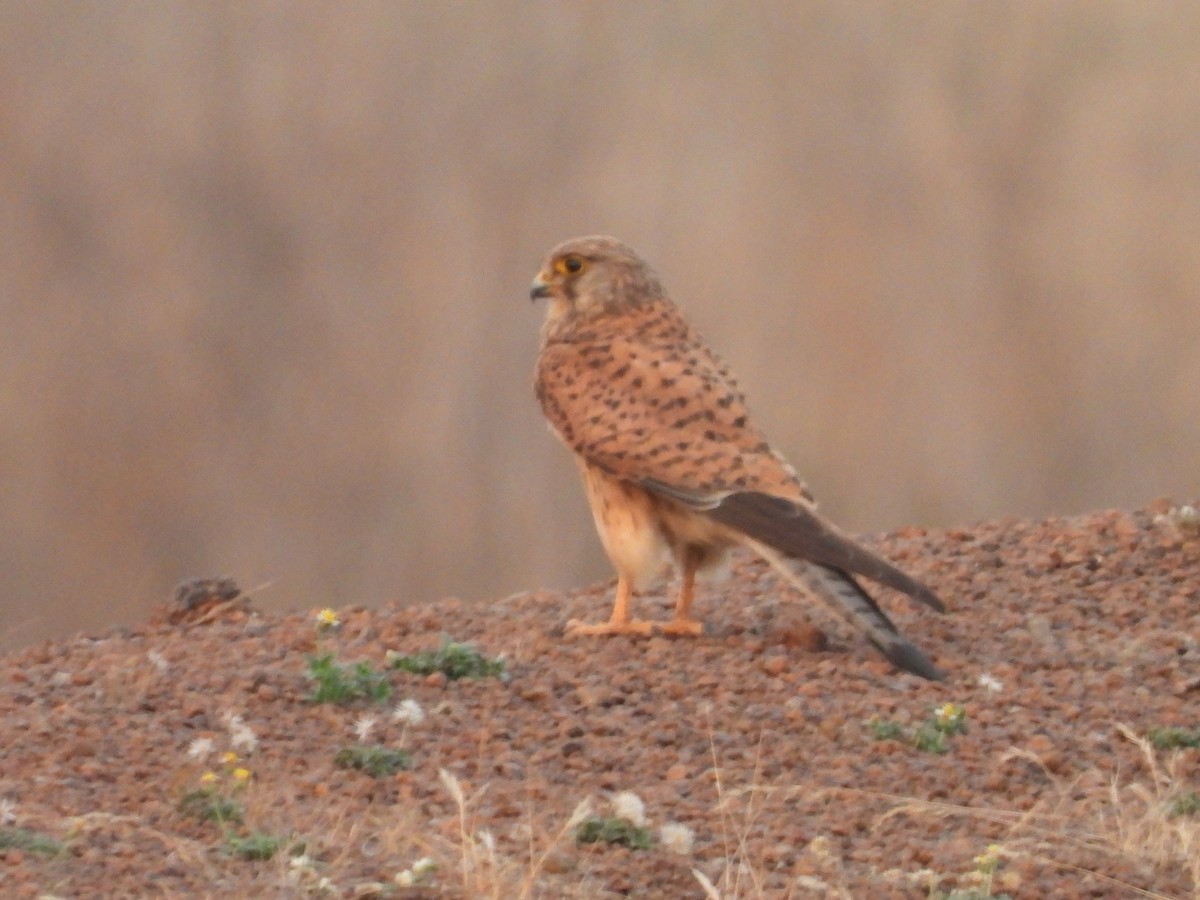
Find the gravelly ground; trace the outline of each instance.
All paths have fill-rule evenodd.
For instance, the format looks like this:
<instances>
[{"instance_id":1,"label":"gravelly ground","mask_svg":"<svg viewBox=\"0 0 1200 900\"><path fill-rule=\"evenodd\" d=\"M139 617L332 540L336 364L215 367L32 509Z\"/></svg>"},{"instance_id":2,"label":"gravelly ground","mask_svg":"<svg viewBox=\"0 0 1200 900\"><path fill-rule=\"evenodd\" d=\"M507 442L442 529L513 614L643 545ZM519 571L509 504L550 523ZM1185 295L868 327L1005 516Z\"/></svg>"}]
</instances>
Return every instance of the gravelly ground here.
<instances>
[{"instance_id":1,"label":"gravelly ground","mask_svg":"<svg viewBox=\"0 0 1200 900\"><path fill-rule=\"evenodd\" d=\"M1150 751L1132 739L1164 726L1200 730L1200 539L1163 517L1167 502L1134 513L1111 511L1041 522L1006 520L950 530L905 529L870 541L937 590L952 610L941 617L881 594L900 627L952 675L939 686L900 673L755 562L739 562L731 580L704 590L699 603L710 633L701 639L562 639L562 622L607 616L611 584L563 595L538 591L472 607L450 600L423 607L339 610L342 627L318 637L312 614L268 617L232 604L149 625L33 646L0 660L0 841L23 845L0 850L0 896L380 896L705 897L696 869L725 897L921 897L975 889L982 856L996 863L990 891L1015 897L1200 896L1200 813L1167 817L1170 806L1200 788L1200 749ZM315 651L384 668L387 652L435 648L444 633L507 660L508 679L459 680L392 672L389 703L312 704L306 670ZM254 831L304 840L305 857L253 861L231 856L219 824L190 817L179 806L207 769L245 812L238 836ZM557 838L582 799L604 814L619 790L638 794L657 844L647 851ZM412 769L378 779L333 765L338 749L357 743L355 721L377 717L366 743L407 747ZM967 732L948 736L942 755L878 736L869 721L899 724L910 735L948 702L965 708ZM424 855L439 863L416 887L401 887L394 878ZM692 846L676 853L657 838L667 822L691 829ZM416 700L427 717L406 725L390 715L402 699ZM667 617L668 599L641 597L639 610ZM463 815L438 769L452 773L464 795ZM206 760L187 755L198 737L214 742ZM62 843L56 854L28 845L35 835ZM218 758L237 740L238 762ZM238 766L250 772L248 787L237 787ZM806 615L830 636L825 647Z\"/></svg>"}]
</instances>

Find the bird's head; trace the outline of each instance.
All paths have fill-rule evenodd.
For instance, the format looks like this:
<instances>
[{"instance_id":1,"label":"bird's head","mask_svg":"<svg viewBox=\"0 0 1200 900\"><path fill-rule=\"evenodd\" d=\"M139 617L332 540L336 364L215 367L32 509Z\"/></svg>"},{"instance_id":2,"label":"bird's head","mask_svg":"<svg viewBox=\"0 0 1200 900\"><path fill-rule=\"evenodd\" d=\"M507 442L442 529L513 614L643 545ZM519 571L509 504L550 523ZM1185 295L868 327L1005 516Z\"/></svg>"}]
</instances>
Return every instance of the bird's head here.
<instances>
[{"instance_id":1,"label":"bird's head","mask_svg":"<svg viewBox=\"0 0 1200 900\"><path fill-rule=\"evenodd\" d=\"M545 259L531 286L530 295L532 300L545 299L550 301L546 323L578 323L606 313L625 309L663 298L662 289L654 272L631 248L612 237L590 236L567 240L552 249Z\"/></svg>"}]
</instances>

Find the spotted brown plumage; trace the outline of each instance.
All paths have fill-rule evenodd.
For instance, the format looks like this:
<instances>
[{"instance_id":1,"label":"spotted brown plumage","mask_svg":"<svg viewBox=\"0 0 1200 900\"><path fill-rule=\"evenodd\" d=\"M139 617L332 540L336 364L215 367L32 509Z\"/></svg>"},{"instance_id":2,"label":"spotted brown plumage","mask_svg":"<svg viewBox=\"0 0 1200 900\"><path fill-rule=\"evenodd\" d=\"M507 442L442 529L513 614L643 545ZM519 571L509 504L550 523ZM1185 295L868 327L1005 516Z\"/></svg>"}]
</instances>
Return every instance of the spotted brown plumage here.
<instances>
[{"instance_id":1,"label":"spotted brown plumage","mask_svg":"<svg viewBox=\"0 0 1200 900\"><path fill-rule=\"evenodd\" d=\"M860 630L897 666L932 680L945 676L897 631L893 623L852 576L864 576L901 591L941 611L943 606L930 590L820 517L805 485L750 420L743 395L730 369L686 322L647 264L631 249L611 237L595 236L569 240L551 250L533 283L530 297L549 300L535 380L536 395L553 430L576 457L600 538L619 575L613 612L607 623L568 623L569 634L671 633L699 634L703 626L690 616L696 573L718 566L730 548L742 544L767 560L795 586L817 593ZM648 584L672 562L682 573L674 619L662 624L632 619L629 607L632 592Z\"/></svg>"}]
</instances>

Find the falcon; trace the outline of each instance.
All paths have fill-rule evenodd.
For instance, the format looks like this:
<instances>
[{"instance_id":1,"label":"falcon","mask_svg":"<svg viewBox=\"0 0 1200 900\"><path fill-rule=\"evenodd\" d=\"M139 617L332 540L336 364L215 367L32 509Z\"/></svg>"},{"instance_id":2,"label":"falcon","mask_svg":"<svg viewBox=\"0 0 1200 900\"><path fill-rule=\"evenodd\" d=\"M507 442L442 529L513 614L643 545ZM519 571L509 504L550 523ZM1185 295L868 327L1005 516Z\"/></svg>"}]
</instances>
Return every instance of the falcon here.
<instances>
[{"instance_id":1,"label":"falcon","mask_svg":"<svg viewBox=\"0 0 1200 900\"><path fill-rule=\"evenodd\" d=\"M551 428L576 458L600 540L618 575L612 615L605 623L568 622L570 635L700 635L704 625L691 615L697 575L721 568L730 550L741 545L767 562L795 587L822 598L899 668L934 681L946 677L922 652L906 640L857 578L863 577L900 591L942 613L944 604L928 588L818 515L813 497L791 467L750 420L743 395L730 368L708 346L665 293L654 271L628 246L609 236L591 236L568 240L550 251L532 284L531 299L548 301L536 369L535 392ZM659 579L672 563L681 575L673 619L661 623L631 617L631 596Z\"/></svg>"}]
</instances>

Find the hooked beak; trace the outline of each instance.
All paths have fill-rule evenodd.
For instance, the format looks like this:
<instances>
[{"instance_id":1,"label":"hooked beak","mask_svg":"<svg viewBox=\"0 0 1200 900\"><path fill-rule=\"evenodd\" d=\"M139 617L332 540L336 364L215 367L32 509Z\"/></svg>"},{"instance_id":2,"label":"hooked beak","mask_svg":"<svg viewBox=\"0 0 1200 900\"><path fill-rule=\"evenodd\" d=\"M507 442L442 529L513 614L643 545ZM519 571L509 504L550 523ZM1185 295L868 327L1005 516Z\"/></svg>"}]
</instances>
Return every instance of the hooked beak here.
<instances>
[{"instance_id":1,"label":"hooked beak","mask_svg":"<svg viewBox=\"0 0 1200 900\"><path fill-rule=\"evenodd\" d=\"M531 301L547 298L551 296L551 287L543 278L540 273L534 280L531 285L529 294Z\"/></svg>"}]
</instances>

